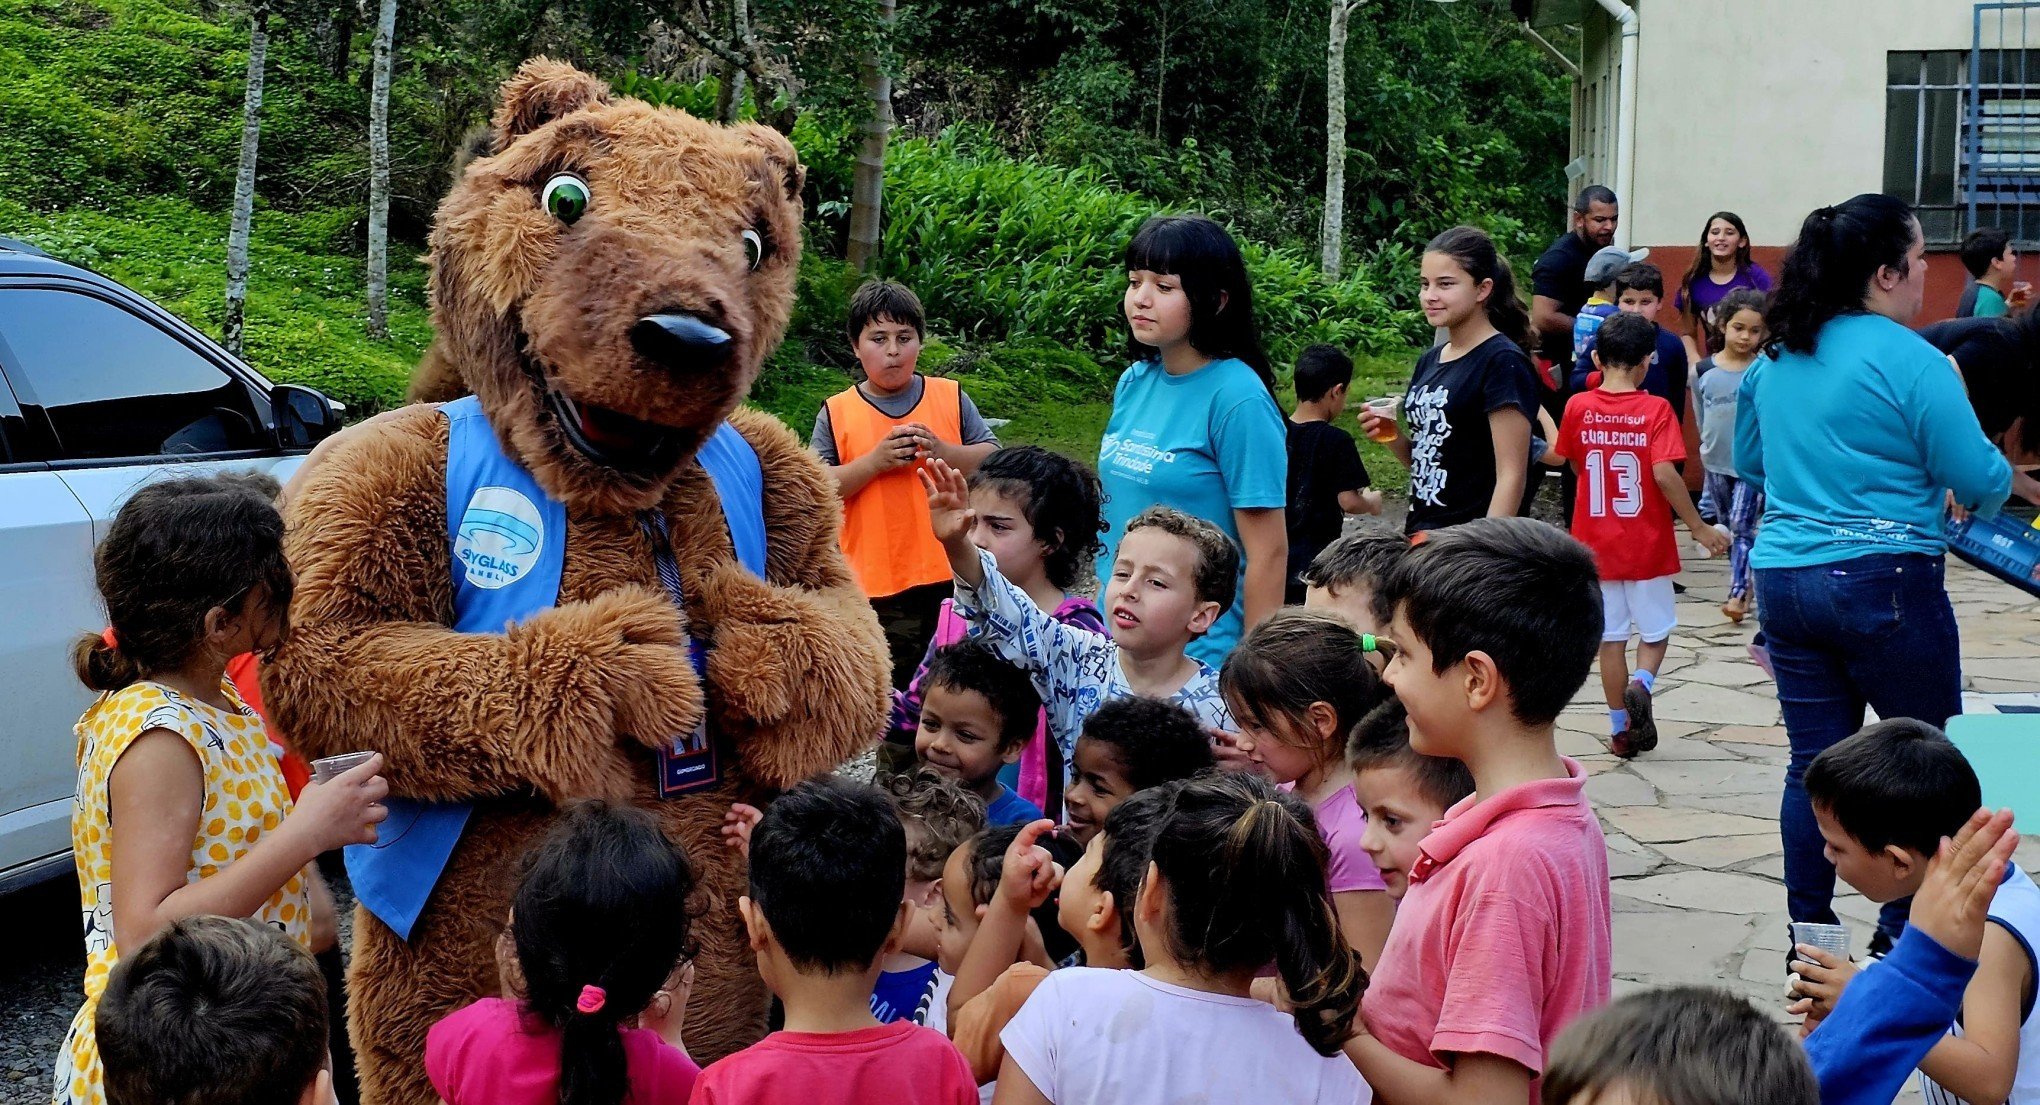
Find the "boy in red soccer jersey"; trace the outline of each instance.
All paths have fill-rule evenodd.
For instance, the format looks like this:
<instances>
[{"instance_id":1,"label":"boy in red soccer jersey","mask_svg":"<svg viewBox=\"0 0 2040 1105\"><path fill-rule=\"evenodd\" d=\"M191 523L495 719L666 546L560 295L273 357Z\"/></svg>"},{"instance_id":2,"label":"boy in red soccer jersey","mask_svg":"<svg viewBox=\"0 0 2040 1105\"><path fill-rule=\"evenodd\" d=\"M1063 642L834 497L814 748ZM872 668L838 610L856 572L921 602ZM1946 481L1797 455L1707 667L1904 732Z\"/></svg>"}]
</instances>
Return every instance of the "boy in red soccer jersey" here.
<instances>
[{"instance_id":1,"label":"boy in red soccer jersey","mask_svg":"<svg viewBox=\"0 0 2040 1105\"><path fill-rule=\"evenodd\" d=\"M1625 758L1653 749L1658 741L1650 704L1655 678L1676 620L1673 578L1681 567L1671 517L1675 512L1704 547L1717 556L1727 550L1727 537L1699 517L1675 463L1686 458L1682 429L1668 401L1640 389L1656 344L1656 326L1640 315L1623 313L1607 319L1590 354L1603 377L1597 389L1575 395L1568 401L1554 450L1571 462L1579 477L1571 531L1596 557L1605 616L1599 668L1610 711L1611 751ZM1627 669L1627 642L1633 629L1640 638L1635 671Z\"/></svg>"}]
</instances>

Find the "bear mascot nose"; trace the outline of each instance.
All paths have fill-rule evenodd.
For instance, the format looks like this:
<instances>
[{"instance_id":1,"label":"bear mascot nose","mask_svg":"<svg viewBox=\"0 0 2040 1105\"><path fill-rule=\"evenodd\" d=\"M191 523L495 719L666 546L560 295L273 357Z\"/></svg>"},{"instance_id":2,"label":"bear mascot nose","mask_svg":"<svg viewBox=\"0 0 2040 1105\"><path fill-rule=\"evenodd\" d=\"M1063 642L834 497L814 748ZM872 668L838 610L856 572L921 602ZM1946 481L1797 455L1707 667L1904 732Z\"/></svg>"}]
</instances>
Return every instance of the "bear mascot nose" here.
<instances>
[{"instance_id":1,"label":"bear mascot nose","mask_svg":"<svg viewBox=\"0 0 2040 1105\"><path fill-rule=\"evenodd\" d=\"M662 313L643 317L630 328L629 334L632 345L639 354L669 369L706 369L722 365L733 353L733 340L727 332L690 314L678 313Z\"/></svg>"}]
</instances>

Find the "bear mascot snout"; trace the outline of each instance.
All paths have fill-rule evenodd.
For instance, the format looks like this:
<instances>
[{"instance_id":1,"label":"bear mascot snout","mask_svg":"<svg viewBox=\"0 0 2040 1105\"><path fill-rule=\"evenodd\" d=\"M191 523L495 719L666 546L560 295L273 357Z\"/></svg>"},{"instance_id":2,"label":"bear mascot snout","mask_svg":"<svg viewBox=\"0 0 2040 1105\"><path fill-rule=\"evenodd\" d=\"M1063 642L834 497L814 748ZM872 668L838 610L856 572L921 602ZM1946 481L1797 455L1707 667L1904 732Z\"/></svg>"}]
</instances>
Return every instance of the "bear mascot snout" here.
<instances>
[{"instance_id":1,"label":"bear mascot snout","mask_svg":"<svg viewBox=\"0 0 2040 1105\"><path fill-rule=\"evenodd\" d=\"M421 1065L427 1028L450 1011L501 990L491 946L505 924L521 856L569 801L599 797L652 811L698 872L696 978L687 1018L688 1049L704 1065L761 1037L768 1003L735 911L746 869L718 832L732 802L755 803L870 746L885 722L888 665L883 637L838 548L840 500L822 468L780 422L739 406L788 323L800 250L802 166L786 138L762 126L723 127L610 93L604 82L564 64L535 58L503 85L492 153L470 163L439 209L431 243L434 343L413 392L435 399L342 435L288 503L288 551L298 579L290 637L265 670L265 689L279 727L311 758L373 748L383 753L394 800L378 846L348 852L358 896L348 1015L368 1103L425 1105L437 1099Z\"/></svg>"}]
</instances>

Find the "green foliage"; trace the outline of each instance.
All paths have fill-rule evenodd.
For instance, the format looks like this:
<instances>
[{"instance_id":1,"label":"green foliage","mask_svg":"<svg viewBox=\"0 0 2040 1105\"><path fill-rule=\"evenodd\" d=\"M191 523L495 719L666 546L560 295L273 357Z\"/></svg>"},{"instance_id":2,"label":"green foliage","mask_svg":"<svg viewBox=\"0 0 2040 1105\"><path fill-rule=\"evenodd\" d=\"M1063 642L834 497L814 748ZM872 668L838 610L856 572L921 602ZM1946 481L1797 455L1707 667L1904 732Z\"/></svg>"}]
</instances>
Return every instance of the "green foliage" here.
<instances>
[{"instance_id":1,"label":"green foliage","mask_svg":"<svg viewBox=\"0 0 2040 1105\"><path fill-rule=\"evenodd\" d=\"M893 144L887 159L887 212L879 265L885 275L905 282L920 295L932 318L965 340L991 342L1028 339L1059 341L1111 360L1123 339L1124 248L1142 221L1158 211L1153 200L1110 187L1092 170L1064 168L970 149L972 137L953 130L936 141L909 140ZM1322 340L1365 351L1404 347L1415 336L1415 315L1394 307L1367 273L1329 284L1297 251L1263 246L1250 240L1243 243L1264 335L1278 364L1305 344Z\"/></svg>"}]
</instances>

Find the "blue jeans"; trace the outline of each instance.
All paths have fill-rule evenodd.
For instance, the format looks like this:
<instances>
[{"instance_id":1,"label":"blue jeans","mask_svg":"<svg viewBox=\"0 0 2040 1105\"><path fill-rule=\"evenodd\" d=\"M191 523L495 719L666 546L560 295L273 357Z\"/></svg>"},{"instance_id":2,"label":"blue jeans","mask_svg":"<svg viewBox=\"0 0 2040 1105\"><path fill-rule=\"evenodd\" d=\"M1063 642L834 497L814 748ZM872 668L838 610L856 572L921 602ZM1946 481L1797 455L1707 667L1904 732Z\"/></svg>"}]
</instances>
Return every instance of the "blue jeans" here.
<instances>
[{"instance_id":1,"label":"blue jeans","mask_svg":"<svg viewBox=\"0 0 2040 1105\"><path fill-rule=\"evenodd\" d=\"M1961 709L1958 629L1946 592L1943 560L1918 554L1880 554L1811 567L1758 569L1755 574L1762 619L1791 751L1781 808L1781 831L1789 913L1792 920L1833 923L1834 870L1823 854L1823 843L1802 782L1807 766L1822 751L1862 728L1866 704L1884 719L1908 717L1941 727ZM1887 904L1878 923L1894 940L1904 928L1908 900Z\"/></svg>"}]
</instances>

